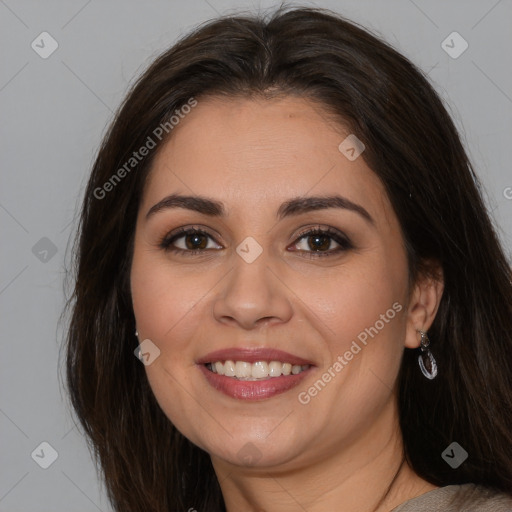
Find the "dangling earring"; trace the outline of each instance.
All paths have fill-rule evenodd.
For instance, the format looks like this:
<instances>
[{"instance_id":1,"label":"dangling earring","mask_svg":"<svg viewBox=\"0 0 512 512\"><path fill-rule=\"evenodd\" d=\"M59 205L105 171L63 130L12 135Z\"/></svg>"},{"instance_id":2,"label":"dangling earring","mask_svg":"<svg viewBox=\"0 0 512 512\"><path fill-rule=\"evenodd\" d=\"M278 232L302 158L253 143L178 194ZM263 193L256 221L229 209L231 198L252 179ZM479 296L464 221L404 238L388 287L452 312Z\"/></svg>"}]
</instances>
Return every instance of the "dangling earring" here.
<instances>
[{"instance_id":1,"label":"dangling earring","mask_svg":"<svg viewBox=\"0 0 512 512\"><path fill-rule=\"evenodd\" d=\"M437 374L437 364L429 348L430 342L426 332L422 330L418 330L421 336L421 352L418 358L419 365L422 372L425 377L431 380L435 378Z\"/></svg>"}]
</instances>

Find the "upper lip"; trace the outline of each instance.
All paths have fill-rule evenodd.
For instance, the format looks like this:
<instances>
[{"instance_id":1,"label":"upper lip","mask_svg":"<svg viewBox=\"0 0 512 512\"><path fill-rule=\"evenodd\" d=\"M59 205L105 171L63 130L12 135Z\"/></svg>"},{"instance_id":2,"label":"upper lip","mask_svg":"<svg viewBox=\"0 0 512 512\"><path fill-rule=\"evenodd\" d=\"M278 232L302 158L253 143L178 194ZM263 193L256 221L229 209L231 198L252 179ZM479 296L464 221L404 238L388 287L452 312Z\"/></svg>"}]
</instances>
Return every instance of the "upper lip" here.
<instances>
[{"instance_id":1,"label":"upper lip","mask_svg":"<svg viewBox=\"0 0 512 512\"><path fill-rule=\"evenodd\" d=\"M227 348L211 352L195 361L198 364L203 364L221 361L242 361L252 363L260 361L276 361L288 363L295 365L313 365L312 362L281 350L270 348Z\"/></svg>"}]
</instances>

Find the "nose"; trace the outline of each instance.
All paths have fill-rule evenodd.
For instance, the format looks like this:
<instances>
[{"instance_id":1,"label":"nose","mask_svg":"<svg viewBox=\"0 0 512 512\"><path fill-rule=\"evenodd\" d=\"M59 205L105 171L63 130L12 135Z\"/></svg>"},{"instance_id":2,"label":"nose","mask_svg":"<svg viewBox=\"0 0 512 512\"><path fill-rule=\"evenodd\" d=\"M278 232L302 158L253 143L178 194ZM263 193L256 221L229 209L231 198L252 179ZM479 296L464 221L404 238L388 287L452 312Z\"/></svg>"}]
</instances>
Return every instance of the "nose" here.
<instances>
[{"instance_id":1,"label":"nose","mask_svg":"<svg viewBox=\"0 0 512 512\"><path fill-rule=\"evenodd\" d=\"M248 331L260 327L289 321L293 313L291 303L289 299L291 292L282 281L277 277L278 273L270 268L268 260L264 251L253 263L248 263L237 256L235 260L234 267L222 281L222 287L213 304L213 315L216 320L222 323L236 325Z\"/></svg>"}]
</instances>

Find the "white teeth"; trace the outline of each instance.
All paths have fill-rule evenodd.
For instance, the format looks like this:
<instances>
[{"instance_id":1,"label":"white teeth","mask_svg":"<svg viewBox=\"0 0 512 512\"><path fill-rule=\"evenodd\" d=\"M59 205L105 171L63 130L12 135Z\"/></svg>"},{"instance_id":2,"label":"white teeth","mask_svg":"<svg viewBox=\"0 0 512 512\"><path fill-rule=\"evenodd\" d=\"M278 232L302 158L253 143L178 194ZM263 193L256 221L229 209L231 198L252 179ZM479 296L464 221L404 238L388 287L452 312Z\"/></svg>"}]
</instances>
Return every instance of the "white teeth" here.
<instances>
[{"instance_id":1,"label":"white teeth","mask_svg":"<svg viewBox=\"0 0 512 512\"><path fill-rule=\"evenodd\" d=\"M281 371L283 366L280 362L275 361L271 361L269 365L269 373L268 373L270 377L276 377L281 375Z\"/></svg>"},{"instance_id":2,"label":"white teeth","mask_svg":"<svg viewBox=\"0 0 512 512\"><path fill-rule=\"evenodd\" d=\"M253 364L252 365L252 378L258 379L260 378L264 378L269 376L269 365L265 362L257 362Z\"/></svg>"},{"instance_id":3,"label":"white teeth","mask_svg":"<svg viewBox=\"0 0 512 512\"><path fill-rule=\"evenodd\" d=\"M252 371L251 364L247 362L237 361L235 364L235 376L239 378L250 378L252 375Z\"/></svg>"},{"instance_id":4,"label":"white teeth","mask_svg":"<svg viewBox=\"0 0 512 512\"><path fill-rule=\"evenodd\" d=\"M292 374L296 375L302 371L302 367L299 365L293 365L291 370Z\"/></svg>"},{"instance_id":5,"label":"white teeth","mask_svg":"<svg viewBox=\"0 0 512 512\"><path fill-rule=\"evenodd\" d=\"M224 375L227 376L232 377L236 375L235 363L229 360L224 363Z\"/></svg>"},{"instance_id":6,"label":"white teeth","mask_svg":"<svg viewBox=\"0 0 512 512\"><path fill-rule=\"evenodd\" d=\"M226 360L225 362L219 361L207 364L207 368L213 372L218 374L236 378L242 380L258 380L276 377L283 375L287 376L291 374L296 375L309 368L311 365L293 365L289 363L282 363L278 361L259 361L251 364L250 362Z\"/></svg>"}]
</instances>

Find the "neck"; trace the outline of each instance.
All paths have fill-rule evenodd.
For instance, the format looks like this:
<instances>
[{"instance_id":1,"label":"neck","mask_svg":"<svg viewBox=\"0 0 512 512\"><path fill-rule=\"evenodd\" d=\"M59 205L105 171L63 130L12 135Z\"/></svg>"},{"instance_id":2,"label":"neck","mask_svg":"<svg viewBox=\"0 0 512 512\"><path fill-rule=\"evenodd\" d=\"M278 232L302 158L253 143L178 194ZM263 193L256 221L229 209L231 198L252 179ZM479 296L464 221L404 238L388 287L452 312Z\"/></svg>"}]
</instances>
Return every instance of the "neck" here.
<instances>
[{"instance_id":1,"label":"neck","mask_svg":"<svg viewBox=\"0 0 512 512\"><path fill-rule=\"evenodd\" d=\"M270 510L277 512L295 512L302 509L311 512L324 512L328 510L342 510L346 512L388 512L403 502L437 488L415 474L405 461L403 454L403 446L395 407L385 408L381 417L347 446L337 447L329 445L329 449L310 456L307 463L296 464L292 461L283 466L242 468L212 456L212 462L220 484L227 512Z\"/></svg>"}]
</instances>

